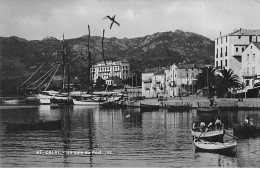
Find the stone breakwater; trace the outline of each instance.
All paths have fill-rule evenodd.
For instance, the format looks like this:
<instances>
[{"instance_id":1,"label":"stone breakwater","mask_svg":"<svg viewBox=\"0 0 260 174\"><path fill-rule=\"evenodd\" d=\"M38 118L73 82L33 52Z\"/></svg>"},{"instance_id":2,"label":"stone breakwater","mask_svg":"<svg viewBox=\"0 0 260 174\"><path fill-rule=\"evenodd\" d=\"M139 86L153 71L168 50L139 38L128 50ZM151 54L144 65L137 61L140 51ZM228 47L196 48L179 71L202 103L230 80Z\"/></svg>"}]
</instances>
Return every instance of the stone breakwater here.
<instances>
[{"instance_id":1,"label":"stone breakwater","mask_svg":"<svg viewBox=\"0 0 260 174\"><path fill-rule=\"evenodd\" d=\"M158 98L153 98L136 101L126 101L126 105L130 107L140 107L140 104L154 105L158 105L162 108L166 108L169 106L190 106L191 108L208 107L210 106L210 102L208 98L202 97L185 97L181 98L168 98L167 101L158 101ZM224 109L259 109L260 111L260 98L249 98L245 99L229 98L215 98L214 100L219 108Z\"/></svg>"}]
</instances>

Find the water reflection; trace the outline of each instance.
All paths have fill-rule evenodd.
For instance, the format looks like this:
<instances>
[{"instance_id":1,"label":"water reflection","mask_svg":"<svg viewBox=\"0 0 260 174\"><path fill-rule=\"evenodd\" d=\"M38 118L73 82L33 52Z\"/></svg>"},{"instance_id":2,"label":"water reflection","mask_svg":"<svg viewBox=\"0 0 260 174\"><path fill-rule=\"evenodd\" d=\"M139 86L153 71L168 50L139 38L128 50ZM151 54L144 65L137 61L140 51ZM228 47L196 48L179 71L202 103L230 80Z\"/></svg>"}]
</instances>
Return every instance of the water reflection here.
<instances>
[{"instance_id":1,"label":"water reflection","mask_svg":"<svg viewBox=\"0 0 260 174\"><path fill-rule=\"evenodd\" d=\"M78 106L59 108L50 108L50 106L39 106L37 107L12 109L0 109L0 120L1 124L0 133L1 144L0 149L2 167L256 167L260 165L260 149L259 151L260 138L238 139L237 157L211 153L199 152L195 152L190 131L193 121L215 122L218 116L224 124L226 129L232 130L233 123L241 123L248 115L252 124L260 125L259 111L225 111L214 114L197 113L195 109L188 112L169 112L166 110L147 112L140 112L140 108L128 109L104 109L97 107L86 107ZM14 133L7 132L2 125L4 121L15 121L44 119L48 120L57 119L63 115L62 130L48 131L29 131ZM102 152L102 154L91 154L76 155L64 153L61 155L36 155L35 150L45 150L76 151ZM114 154L106 154L109 150Z\"/></svg>"}]
</instances>

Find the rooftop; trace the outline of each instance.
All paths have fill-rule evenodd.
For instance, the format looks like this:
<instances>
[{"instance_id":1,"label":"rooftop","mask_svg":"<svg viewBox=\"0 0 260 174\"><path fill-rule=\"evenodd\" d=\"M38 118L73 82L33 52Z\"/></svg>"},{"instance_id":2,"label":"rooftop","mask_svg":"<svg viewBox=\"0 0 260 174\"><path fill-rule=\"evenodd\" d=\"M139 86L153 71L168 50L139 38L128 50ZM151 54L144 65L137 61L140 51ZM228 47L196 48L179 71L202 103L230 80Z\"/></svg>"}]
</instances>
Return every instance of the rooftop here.
<instances>
[{"instance_id":1,"label":"rooftop","mask_svg":"<svg viewBox=\"0 0 260 174\"><path fill-rule=\"evenodd\" d=\"M260 29L254 30L239 28L241 29L238 29L230 33L224 35L220 35L222 36L215 38L217 39L222 38L228 36L237 36L241 35L241 36L243 35L248 36L252 35L253 36L260 35Z\"/></svg>"}]
</instances>

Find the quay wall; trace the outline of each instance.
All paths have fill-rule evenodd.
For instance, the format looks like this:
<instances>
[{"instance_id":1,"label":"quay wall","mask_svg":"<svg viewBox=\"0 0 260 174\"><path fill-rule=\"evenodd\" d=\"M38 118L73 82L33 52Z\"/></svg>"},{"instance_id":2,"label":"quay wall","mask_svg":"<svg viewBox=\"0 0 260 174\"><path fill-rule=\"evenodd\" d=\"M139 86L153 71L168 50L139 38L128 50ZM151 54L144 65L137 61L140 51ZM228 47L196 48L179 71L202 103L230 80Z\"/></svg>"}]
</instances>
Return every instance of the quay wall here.
<instances>
[{"instance_id":1,"label":"quay wall","mask_svg":"<svg viewBox=\"0 0 260 174\"><path fill-rule=\"evenodd\" d=\"M191 108L208 107L210 106L210 102L209 99L205 98L195 98L197 99L191 98L184 98L182 99L170 98L166 101L160 101L159 102L157 98L150 98L152 99L147 99L136 101L126 101L125 104L130 107L140 107L140 104L157 105L158 105L162 108L166 108L169 106L185 106L189 105ZM260 98L252 98L240 100L231 98L221 98L223 99L215 98L216 106L217 106L222 109L228 109L226 110L233 109L259 109L260 111Z\"/></svg>"}]
</instances>

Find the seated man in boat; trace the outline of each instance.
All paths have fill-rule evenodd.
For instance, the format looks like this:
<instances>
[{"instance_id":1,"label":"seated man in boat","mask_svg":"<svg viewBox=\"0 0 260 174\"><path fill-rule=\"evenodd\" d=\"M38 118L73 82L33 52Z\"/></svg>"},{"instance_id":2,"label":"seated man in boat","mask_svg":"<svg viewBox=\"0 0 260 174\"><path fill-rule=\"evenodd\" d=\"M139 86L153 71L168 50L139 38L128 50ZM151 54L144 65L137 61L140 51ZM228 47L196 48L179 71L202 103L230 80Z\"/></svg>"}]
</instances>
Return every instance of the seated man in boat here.
<instances>
[{"instance_id":1,"label":"seated man in boat","mask_svg":"<svg viewBox=\"0 0 260 174\"><path fill-rule=\"evenodd\" d=\"M221 120L218 118L217 119L215 122L215 125L217 130L220 130L222 126Z\"/></svg>"},{"instance_id":2,"label":"seated man in boat","mask_svg":"<svg viewBox=\"0 0 260 174\"><path fill-rule=\"evenodd\" d=\"M202 122L200 124L200 131L203 132L205 131L206 127L205 128L205 124L206 123Z\"/></svg>"},{"instance_id":3,"label":"seated man in boat","mask_svg":"<svg viewBox=\"0 0 260 174\"><path fill-rule=\"evenodd\" d=\"M250 125L249 118L250 117L246 117L245 122L244 120L244 125L247 126L253 125L251 123Z\"/></svg>"},{"instance_id":4,"label":"seated man in boat","mask_svg":"<svg viewBox=\"0 0 260 174\"><path fill-rule=\"evenodd\" d=\"M199 131L199 127L198 122L194 122L192 128L193 131Z\"/></svg>"}]
</instances>

